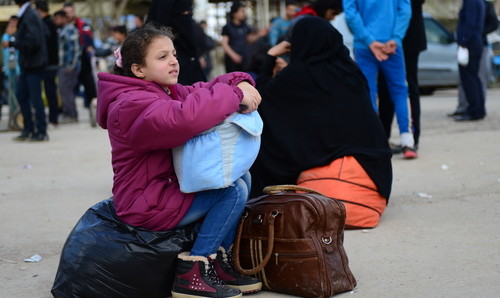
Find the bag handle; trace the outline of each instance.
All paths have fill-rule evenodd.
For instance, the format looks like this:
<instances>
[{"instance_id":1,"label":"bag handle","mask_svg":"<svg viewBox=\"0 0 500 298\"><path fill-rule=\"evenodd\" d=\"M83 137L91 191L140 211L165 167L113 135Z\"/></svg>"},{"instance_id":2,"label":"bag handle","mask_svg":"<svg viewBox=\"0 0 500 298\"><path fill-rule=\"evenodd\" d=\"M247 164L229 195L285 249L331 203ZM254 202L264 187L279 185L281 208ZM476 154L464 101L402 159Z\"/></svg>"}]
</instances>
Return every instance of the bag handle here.
<instances>
[{"instance_id":1,"label":"bag handle","mask_svg":"<svg viewBox=\"0 0 500 298\"><path fill-rule=\"evenodd\" d=\"M280 192L295 191L301 191L307 193L317 194L320 195L325 196L325 195L315 190L308 188L295 185L291 185L286 184L282 185L276 185L268 186L263 189L264 194L271 194Z\"/></svg>"},{"instance_id":2,"label":"bag handle","mask_svg":"<svg viewBox=\"0 0 500 298\"><path fill-rule=\"evenodd\" d=\"M238 229L234 244L234 253L233 257L234 263L235 268L241 273L247 275L252 275L257 273L261 271L267 264L271 257L274 245L274 223L275 219L280 213L277 211L273 211L270 217L268 222L269 226L268 235L268 243L267 252L262 262L255 267L251 269L245 269L241 267L239 256L240 252L240 245L242 232L245 220L248 216L248 212L243 216L238 228Z\"/></svg>"}]
</instances>

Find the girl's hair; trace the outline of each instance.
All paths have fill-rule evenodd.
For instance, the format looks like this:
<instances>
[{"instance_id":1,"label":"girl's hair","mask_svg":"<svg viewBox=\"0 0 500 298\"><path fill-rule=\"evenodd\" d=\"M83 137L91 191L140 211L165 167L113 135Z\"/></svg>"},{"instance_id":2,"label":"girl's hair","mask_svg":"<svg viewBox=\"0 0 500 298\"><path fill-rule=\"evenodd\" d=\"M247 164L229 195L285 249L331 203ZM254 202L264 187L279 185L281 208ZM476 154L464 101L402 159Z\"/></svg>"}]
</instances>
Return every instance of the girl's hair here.
<instances>
[{"instance_id":1,"label":"girl's hair","mask_svg":"<svg viewBox=\"0 0 500 298\"><path fill-rule=\"evenodd\" d=\"M163 37L167 37L173 40L174 36L170 28L163 27L159 28L150 23L128 35L120 49L121 61L122 67L115 65L114 70L114 74L130 77L137 78L131 69L132 64L145 65L145 59L150 45L156 38Z\"/></svg>"}]
</instances>

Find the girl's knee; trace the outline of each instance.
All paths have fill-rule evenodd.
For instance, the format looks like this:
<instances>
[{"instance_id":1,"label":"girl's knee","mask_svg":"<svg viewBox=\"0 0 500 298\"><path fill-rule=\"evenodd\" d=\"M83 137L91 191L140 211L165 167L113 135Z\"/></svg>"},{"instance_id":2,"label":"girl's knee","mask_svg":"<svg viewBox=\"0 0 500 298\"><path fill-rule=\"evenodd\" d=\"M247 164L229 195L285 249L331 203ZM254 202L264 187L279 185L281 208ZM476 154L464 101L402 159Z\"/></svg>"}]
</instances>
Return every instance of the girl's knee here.
<instances>
[{"instance_id":1,"label":"girl's knee","mask_svg":"<svg viewBox=\"0 0 500 298\"><path fill-rule=\"evenodd\" d=\"M244 207L248 199L249 191L249 187L244 179L240 178L240 179L236 180L233 185L232 188L234 188L235 204Z\"/></svg>"}]
</instances>

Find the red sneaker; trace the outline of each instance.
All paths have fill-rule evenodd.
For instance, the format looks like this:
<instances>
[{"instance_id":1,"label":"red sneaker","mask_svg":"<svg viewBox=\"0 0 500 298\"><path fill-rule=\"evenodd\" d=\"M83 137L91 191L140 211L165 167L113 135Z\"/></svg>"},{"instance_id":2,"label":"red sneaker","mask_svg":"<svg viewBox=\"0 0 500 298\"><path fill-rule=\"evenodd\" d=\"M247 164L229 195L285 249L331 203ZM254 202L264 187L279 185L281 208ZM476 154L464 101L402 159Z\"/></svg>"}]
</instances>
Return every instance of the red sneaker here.
<instances>
[{"instance_id":1,"label":"red sneaker","mask_svg":"<svg viewBox=\"0 0 500 298\"><path fill-rule=\"evenodd\" d=\"M410 147L405 146L403 149L403 155L404 159L413 159L418 158L418 155L415 149Z\"/></svg>"}]
</instances>

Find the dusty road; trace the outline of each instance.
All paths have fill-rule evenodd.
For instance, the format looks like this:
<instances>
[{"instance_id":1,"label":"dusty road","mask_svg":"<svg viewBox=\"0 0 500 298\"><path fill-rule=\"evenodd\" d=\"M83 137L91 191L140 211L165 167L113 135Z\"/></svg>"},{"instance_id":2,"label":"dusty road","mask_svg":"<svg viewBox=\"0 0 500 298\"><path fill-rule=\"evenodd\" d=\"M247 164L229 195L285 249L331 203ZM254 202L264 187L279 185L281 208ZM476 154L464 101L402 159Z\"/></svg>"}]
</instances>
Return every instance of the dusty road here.
<instances>
[{"instance_id":1,"label":"dusty road","mask_svg":"<svg viewBox=\"0 0 500 298\"><path fill-rule=\"evenodd\" d=\"M500 89L490 89L487 102L488 116L483 122L457 123L444 116L456 106L456 90L450 89L422 98L422 134L418 160L406 161L399 156L393 157L394 181L391 200L379 226L370 231L346 231L345 244L352 270L358 281L356 290L340 297L500 297ZM112 180L109 145L106 131L91 127L86 120L86 111L81 110L81 123L64 125L49 131L50 139L49 143L15 143L11 139L18 134L14 132L0 132L0 298L51 298L50 292L59 260L59 255L67 235L87 208L110 196ZM42 255L40 263L29 263L22 261L35 254ZM284 296L267 292L263 292L253 297L277 297ZM6 127L6 111L4 107L0 130Z\"/></svg>"}]
</instances>

